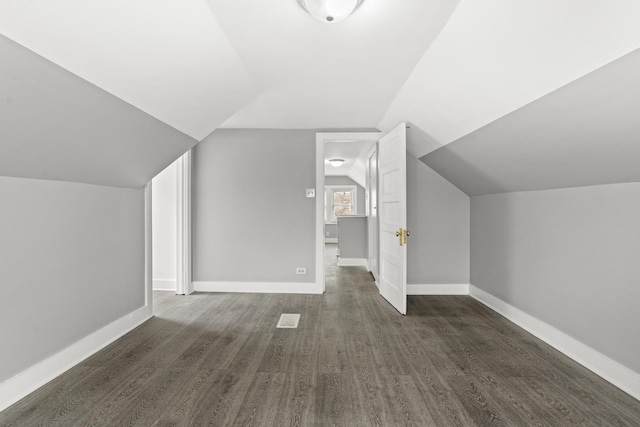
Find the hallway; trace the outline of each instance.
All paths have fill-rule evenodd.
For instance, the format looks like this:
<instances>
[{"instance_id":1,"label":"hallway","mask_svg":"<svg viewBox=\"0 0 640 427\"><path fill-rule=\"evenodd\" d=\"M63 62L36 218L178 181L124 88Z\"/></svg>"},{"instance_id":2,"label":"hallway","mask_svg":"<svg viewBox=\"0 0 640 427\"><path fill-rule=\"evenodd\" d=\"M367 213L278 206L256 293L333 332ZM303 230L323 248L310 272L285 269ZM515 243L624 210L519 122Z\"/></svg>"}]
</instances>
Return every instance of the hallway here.
<instances>
[{"instance_id":1,"label":"hallway","mask_svg":"<svg viewBox=\"0 0 640 427\"><path fill-rule=\"evenodd\" d=\"M0 414L1 426L159 425L354 426L372 425L461 426L486 425L524 426L533 425L610 425L631 426L640 424L640 403L469 297L409 297L407 317L399 315L378 293L370 275L364 268L335 266L335 244L326 249L326 293L322 295L233 294L196 294L186 297L158 292L155 302L157 316ZM301 313L298 329L274 329L280 313Z\"/></svg>"}]
</instances>

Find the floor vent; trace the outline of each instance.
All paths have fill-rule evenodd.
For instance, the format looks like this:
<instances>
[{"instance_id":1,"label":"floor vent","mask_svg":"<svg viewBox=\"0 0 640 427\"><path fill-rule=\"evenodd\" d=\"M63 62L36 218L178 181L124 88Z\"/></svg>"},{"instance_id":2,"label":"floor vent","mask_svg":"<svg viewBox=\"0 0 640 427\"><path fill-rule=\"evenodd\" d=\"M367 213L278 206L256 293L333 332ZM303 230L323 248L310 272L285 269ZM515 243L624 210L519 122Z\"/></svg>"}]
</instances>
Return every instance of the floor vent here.
<instances>
[{"instance_id":1,"label":"floor vent","mask_svg":"<svg viewBox=\"0 0 640 427\"><path fill-rule=\"evenodd\" d=\"M300 317L300 314L288 314L284 313L286 314L281 314L279 321L276 327L279 328L297 328L298 326L299 321Z\"/></svg>"}]
</instances>

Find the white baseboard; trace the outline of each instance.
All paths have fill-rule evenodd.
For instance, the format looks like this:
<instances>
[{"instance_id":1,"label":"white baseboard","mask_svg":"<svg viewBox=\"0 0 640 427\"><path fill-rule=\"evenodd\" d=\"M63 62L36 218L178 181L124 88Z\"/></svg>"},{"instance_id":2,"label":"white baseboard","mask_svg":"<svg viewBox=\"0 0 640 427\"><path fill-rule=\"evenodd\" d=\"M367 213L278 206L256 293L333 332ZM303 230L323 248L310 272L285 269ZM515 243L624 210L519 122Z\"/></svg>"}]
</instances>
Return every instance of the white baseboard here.
<instances>
[{"instance_id":1,"label":"white baseboard","mask_svg":"<svg viewBox=\"0 0 640 427\"><path fill-rule=\"evenodd\" d=\"M76 365L152 317L149 307L144 306L118 319L77 342L9 379L0 384L0 411L3 410Z\"/></svg>"},{"instance_id":2,"label":"white baseboard","mask_svg":"<svg viewBox=\"0 0 640 427\"><path fill-rule=\"evenodd\" d=\"M367 267L368 265L368 260L365 258L347 258L339 257L337 263L338 266L363 266Z\"/></svg>"},{"instance_id":3,"label":"white baseboard","mask_svg":"<svg viewBox=\"0 0 640 427\"><path fill-rule=\"evenodd\" d=\"M469 295L475 299L503 316L590 370L640 401L640 374L635 372L548 324L518 309L471 284Z\"/></svg>"},{"instance_id":4,"label":"white baseboard","mask_svg":"<svg viewBox=\"0 0 640 427\"><path fill-rule=\"evenodd\" d=\"M153 280L153 290L162 291L176 291L177 287L177 281L175 280Z\"/></svg>"},{"instance_id":5,"label":"white baseboard","mask_svg":"<svg viewBox=\"0 0 640 427\"><path fill-rule=\"evenodd\" d=\"M279 293L302 294L323 294L323 286L312 282L303 282L301 283L289 282L221 282L195 281L193 283L195 291L200 292L224 292L247 293Z\"/></svg>"},{"instance_id":6,"label":"white baseboard","mask_svg":"<svg viewBox=\"0 0 640 427\"><path fill-rule=\"evenodd\" d=\"M407 295L469 295L469 284L407 284Z\"/></svg>"},{"instance_id":7,"label":"white baseboard","mask_svg":"<svg viewBox=\"0 0 640 427\"><path fill-rule=\"evenodd\" d=\"M334 238L326 237L324 241L326 243L338 243L338 239L336 238Z\"/></svg>"}]
</instances>

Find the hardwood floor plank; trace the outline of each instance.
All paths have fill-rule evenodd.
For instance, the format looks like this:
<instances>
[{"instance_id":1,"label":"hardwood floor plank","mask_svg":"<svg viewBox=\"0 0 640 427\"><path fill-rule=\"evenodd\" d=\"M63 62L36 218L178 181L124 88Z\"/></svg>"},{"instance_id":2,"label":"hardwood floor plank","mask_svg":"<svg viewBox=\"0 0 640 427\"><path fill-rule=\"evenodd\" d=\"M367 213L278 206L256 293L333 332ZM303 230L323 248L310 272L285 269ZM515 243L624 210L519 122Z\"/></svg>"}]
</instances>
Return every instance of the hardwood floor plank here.
<instances>
[{"instance_id":1,"label":"hardwood floor plank","mask_svg":"<svg viewBox=\"0 0 640 427\"><path fill-rule=\"evenodd\" d=\"M387 415L384 408L382 390L382 380L375 368L375 364L369 341L367 335L351 335L347 336L347 352L349 363L349 370L354 392L353 403L357 411L356 416L364 424L374 426L379 426L390 425L387 419Z\"/></svg>"},{"instance_id":2,"label":"hardwood floor plank","mask_svg":"<svg viewBox=\"0 0 640 427\"><path fill-rule=\"evenodd\" d=\"M235 419L232 425L237 426L270 426L287 425L276 423L276 412L278 407L277 403L284 387L286 375L281 373L265 372L259 372L254 375L254 380L248 389L238 415Z\"/></svg>"},{"instance_id":3,"label":"hardwood floor plank","mask_svg":"<svg viewBox=\"0 0 640 427\"><path fill-rule=\"evenodd\" d=\"M250 333L248 338L225 371L214 377L201 392L195 405L196 410L189 418L194 425L230 425L239 413L244 397L252 383L260 363L272 339L272 334Z\"/></svg>"},{"instance_id":4,"label":"hardwood floor plank","mask_svg":"<svg viewBox=\"0 0 640 427\"><path fill-rule=\"evenodd\" d=\"M316 410L315 425L319 427L330 426L357 426L362 425L362 421L357 418L354 409L352 383L350 375L339 373L323 373L318 375L318 381L315 406Z\"/></svg>"},{"instance_id":5,"label":"hardwood floor plank","mask_svg":"<svg viewBox=\"0 0 640 427\"><path fill-rule=\"evenodd\" d=\"M289 372L285 377L285 383L278 402L275 421L276 425L299 426L308 426L314 424L317 381L318 347L318 339L311 334L298 332L294 345L294 357Z\"/></svg>"},{"instance_id":6,"label":"hardwood floor plank","mask_svg":"<svg viewBox=\"0 0 640 427\"><path fill-rule=\"evenodd\" d=\"M438 426L431 416L430 411L425 402L421 399L414 381L410 375L385 375L383 378L383 391L387 405L386 411L390 414L387 418L392 425L401 426Z\"/></svg>"},{"instance_id":7,"label":"hardwood floor plank","mask_svg":"<svg viewBox=\"0 0 640 427\"><path fill-rule=\"evenodd\" d=\"M346 336L341 329L339 323L339 313L335 310L323 310L320 322L319 350L318 361L318 373L340 373L345 371L347 365L346 348Z\"/></svg>"}]
</instances>

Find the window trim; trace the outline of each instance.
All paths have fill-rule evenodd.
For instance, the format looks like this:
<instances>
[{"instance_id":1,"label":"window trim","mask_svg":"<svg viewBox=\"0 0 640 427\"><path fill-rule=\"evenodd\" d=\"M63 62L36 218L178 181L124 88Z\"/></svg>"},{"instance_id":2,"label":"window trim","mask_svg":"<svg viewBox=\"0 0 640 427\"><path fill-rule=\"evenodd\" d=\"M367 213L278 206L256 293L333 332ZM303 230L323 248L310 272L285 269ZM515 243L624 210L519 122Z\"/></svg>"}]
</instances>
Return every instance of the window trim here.
<instances>
[{"instance_id":1,"label":"window trim","mask_svg":"<svg viewBox=\"0 0 640 427\"><path fill-rule=\"evenodd\" d=\"M324 216L325 224L337 224L337 221L329 221L333 207L333 202L330 203L329 194L333 194L334 191L338 191L343 190L352 191L353 194L351 206L352 206L352 215L357 215L358 209L357 205L358 193L358 186L349 184L329 184L325 185L324 198Z\"/></svg>"}]
</instances>

